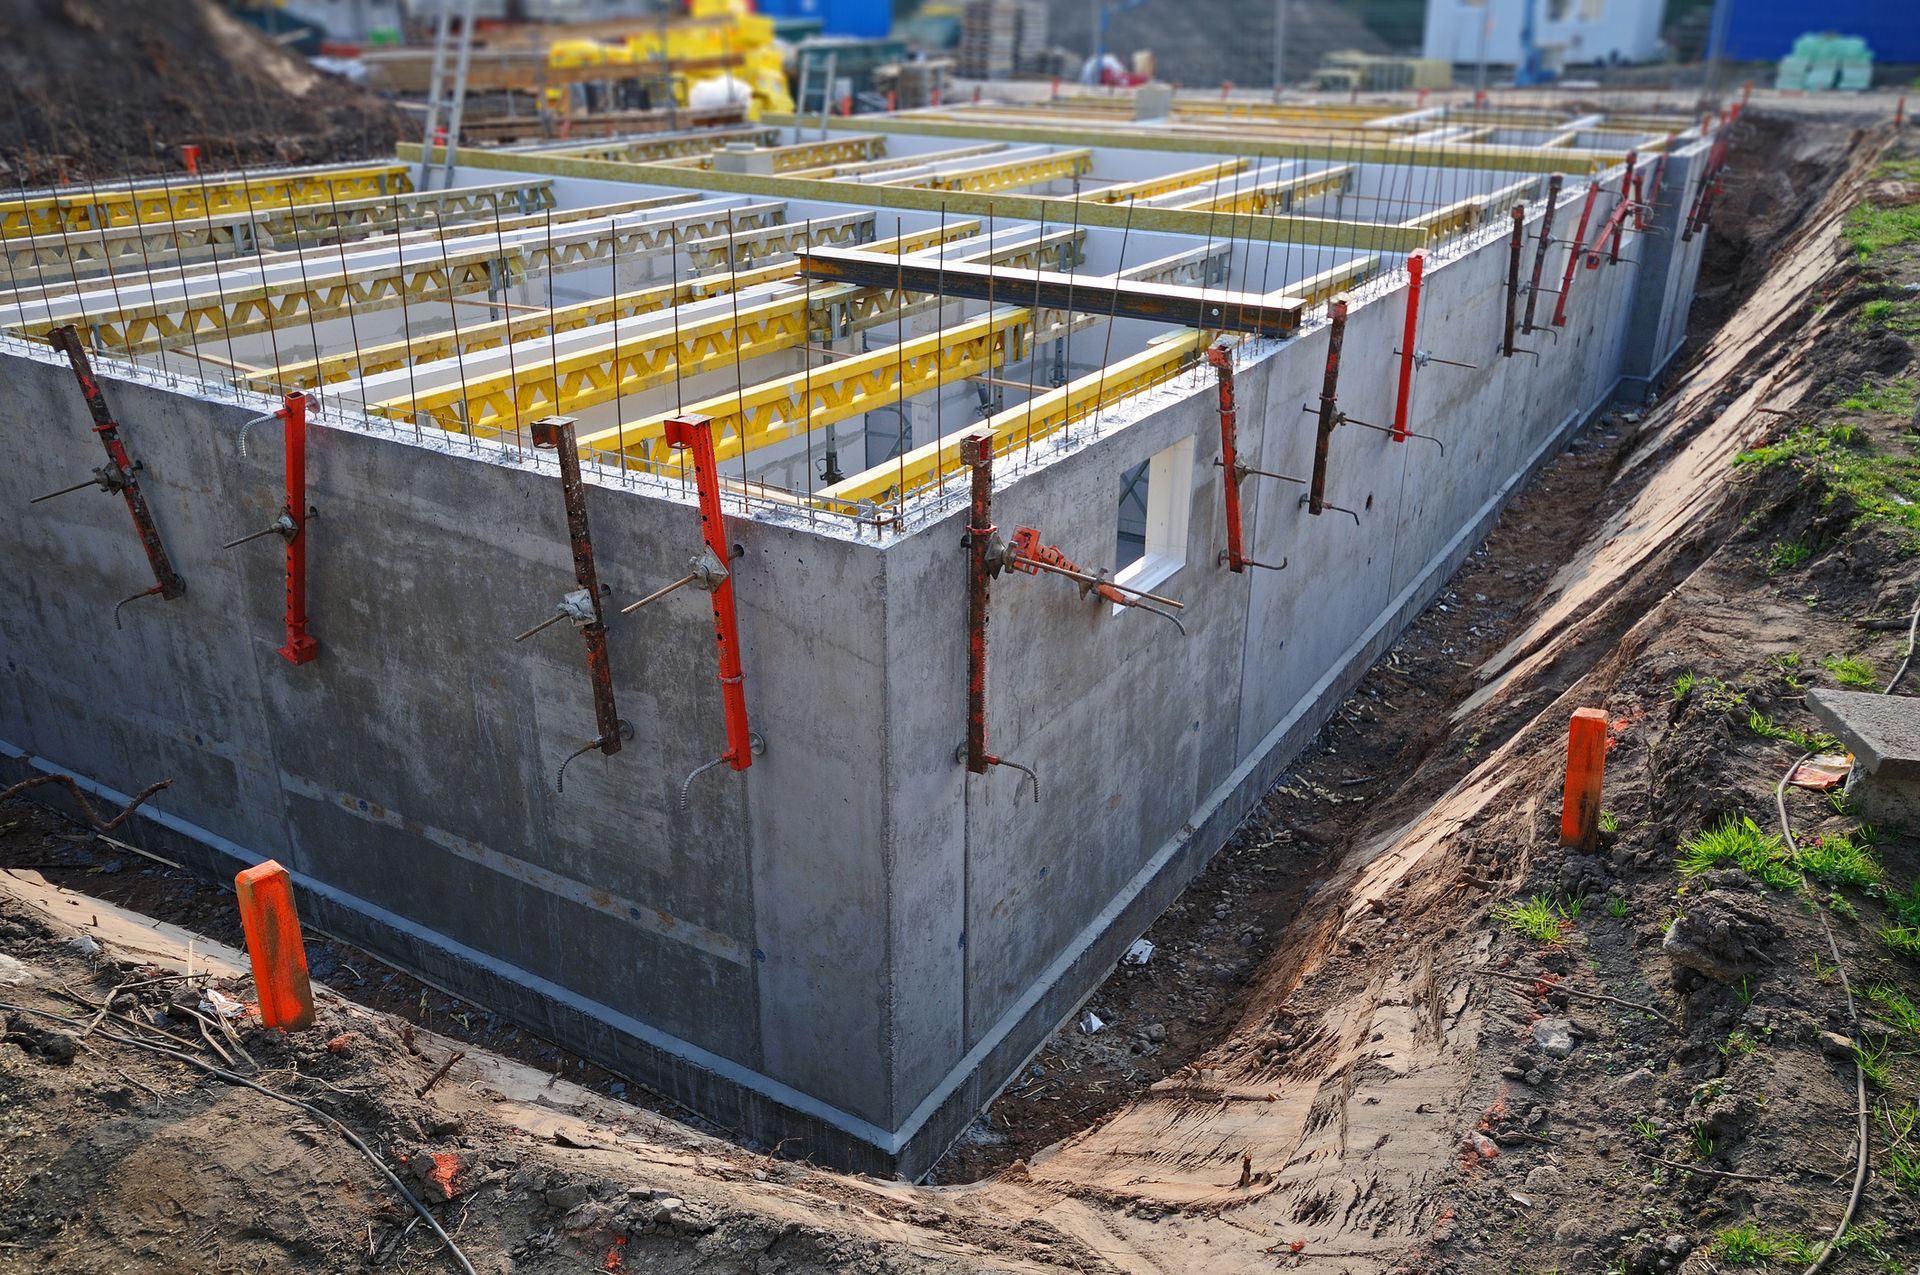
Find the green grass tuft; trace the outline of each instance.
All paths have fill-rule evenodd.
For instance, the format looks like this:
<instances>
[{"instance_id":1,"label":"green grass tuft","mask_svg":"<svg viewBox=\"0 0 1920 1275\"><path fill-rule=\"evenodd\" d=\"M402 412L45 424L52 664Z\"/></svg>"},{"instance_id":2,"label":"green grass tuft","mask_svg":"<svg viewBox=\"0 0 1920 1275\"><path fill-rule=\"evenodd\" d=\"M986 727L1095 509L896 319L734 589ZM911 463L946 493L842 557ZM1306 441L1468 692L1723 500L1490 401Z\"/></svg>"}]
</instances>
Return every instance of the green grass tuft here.
<instances>
[{"instance_id":1,"label":"green grass tuft","mask_svg":"<svg viewBox=\"0 0 1920 1275\"><path fill-rule=\"evenodd\" d=\"M1920 961L1920 925L1903 925L1883 928L1879 933L1880 940L1892 950L1902 955Z\"/></svg>"},{"instance_id":2,"label":"green grass tuft","mask_svg":"<svg viewBox=\"0 0 1920 1275\"><path fill-rule=\"evenodd\" d=\"M1730 817L1684 841L1679 846L1678 868L1685 875L1699 875L1713 868L1738 867L1770 887L1789 891L1800 884L1799 876L1790 862L1783 842L1779 836L1764 832L1749 816Z\"/></svg>"},{"instance_id":3,"label":"green grass tuft","mask_svg":"<svg viewBox=\"0 0 1920 1275\"><path fill-rule=\"evenodd\" d=\"M1802 565L1813 555L1814 549L1802 540L1796 539L1782 542L1775 542L1771 547L1768 557L1767 574L1771 576Z\"/></svg>"},{"instance_id":4,"label":"green grass tuft","mask_svg":"<svg viewBox=\"0 0 1920 1275\"><path fill-rule=\"evenodd\" d=\"M1920 241L1920 205L1892 207L1869 202L1855 206L1847 213L1843 225L1843 236L1855 250L1858 260L1864 263L1891 249Z\"/></svg>"},{"instance_id":5,"label":"green grass tuft","mask_svg":"<svg viewBox=\"0 0 1920 1275\"><path fill-rule=\"evenodd\" d=\"M1683 700L1689 696L1695 688L1698 679L1692 671L1686 671L1676 677L1673 686L1673 697L1676 701Z\"/></svg>"},{"instance_id":6,"label":"green grass tuft","mask_svg":"<svg viewBox=\"0 0 1920 1275\"><path fill-rule=\"evenodd\" d=\"M1868 985L1862 992L1871 1005L1867 1012L1881 1022L1920 1038L1920 1009L1904 991L1895 985L1882 981Z\"/></svg>"},{"instance_id":7,"label":"green grass tuft","mask_svg":"<svg viewBox=\"0 0 1920 1275\"><path fill-rule=\"evenodd\" d=\"M1829 885L1872 886L1882 879L1883 869L1870 841L1846 834L1831 834L1800 844L1794 863L1808 877Z\"/></svg>"},{"instance_id":8,"label":"green grass tuft","mask_svg":"<svg viewBox=\"0 0 1920 1275\"><path fill-rule=\"evenodd\" d=\"M1804 752L1817 753L1827 752L1839 747L1838 738L1823 732L1807 732L1777 723L1757 709L1749 709L1748 728L1765 738L1788 741Z\"/></svg>"},{"instance_id":9,"label":"green grass tuft","mask_svg":"<svg viewBox=\"0 0 1920 1275\"><path fill-rule=\"evenodd\" d=\"M1571 906L1553 901L1545 896L1535 896L1522 903L1504 903L1493 908L1492 916L1515 931L1544 945L1557 945L1563 941L1566 925L1579 914L1580 906L1576 899Z\"/></svg>"},{"instance_id":10,"label":"green grass tuft","mask_svg":"<svg viewBox=\"0 0 1920 1275\"><path fill-rule=\"evenodd\" d=\"M1870 665L1857 657L1834 655L1822 661L1823 666L1833 674L1836 680L1845 686L1868 689L1878 689L1878 680Z\"/></svg>"},{"instance_id":11,"label":"green grass tuft","mask_svg":"<svg viewBox=\"0 0 1920 1275\"><path fill-rule=\"evenodd\" d=\"M1779 1261L1804 1262L1813 1260L1819 1254L1820 1246L1795 1233L1764 1231L1750 1221L1720 1232L1714 1239L1711 1246L1713 1254L1734 1266L1761 1266Z\"/></svg>"}]
</instances>

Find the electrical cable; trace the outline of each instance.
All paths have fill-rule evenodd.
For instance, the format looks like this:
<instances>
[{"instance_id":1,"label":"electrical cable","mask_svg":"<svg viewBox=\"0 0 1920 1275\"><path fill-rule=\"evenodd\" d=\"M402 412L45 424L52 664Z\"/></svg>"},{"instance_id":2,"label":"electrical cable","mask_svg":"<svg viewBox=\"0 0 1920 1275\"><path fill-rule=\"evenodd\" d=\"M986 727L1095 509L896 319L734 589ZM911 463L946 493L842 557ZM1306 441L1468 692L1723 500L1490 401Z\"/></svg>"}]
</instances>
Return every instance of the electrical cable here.
<instances>
[{"instance_id":1,"label":"electrical cable","mask_svg":"<svg viewBox=\"0 0 1920 1275\"><path fill-rule=\"evenodd\" d=\"M1856 1168L1853 1187L1843 1216L1820 1254L1805 1268L1802 1275L1814 1275L1822 1269L1836 1250L1856 1212L1864 1191L1869 1165L1869 1116L1864 1069L1859 1058L1860 1025L1853 993L1826 912L1818 912L1845 996L1855 1051L1857 1143ZM1798 861L1798 847L1786 809L1784 791L1792 772L1814 754L1809 750L1794 761L1775 786L1775 804L1782 831L1790 854ZM1881 693L1891 694L1909 667L1915 650L1916 631L1920 631L1920 598L1917 598L1910 618L1906 651L1898 668Z\"/></svg>"}]
</instances>

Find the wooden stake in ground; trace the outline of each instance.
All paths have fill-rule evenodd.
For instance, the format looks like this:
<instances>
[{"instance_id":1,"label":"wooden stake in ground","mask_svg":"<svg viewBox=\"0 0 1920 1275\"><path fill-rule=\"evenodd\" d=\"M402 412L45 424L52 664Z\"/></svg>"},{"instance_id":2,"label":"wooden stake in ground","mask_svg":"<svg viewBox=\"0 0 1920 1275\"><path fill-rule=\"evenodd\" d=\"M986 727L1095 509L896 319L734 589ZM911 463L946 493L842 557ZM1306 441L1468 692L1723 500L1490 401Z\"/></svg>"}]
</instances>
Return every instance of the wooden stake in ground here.
<instances>
[{"instance_id":1,"label":"wooden stake in ground","mask_svg":"<svg viewBox=\"0 0 1920 1275\"><path fill-rule=\"evenodd\" d=\"M1608 719L1605 711L1595 708L1582 708L1575 711L1571 718L1561 828L1562 845L1590 851L1597 842L1600 817Z\"/></svg>"}]
</instances>

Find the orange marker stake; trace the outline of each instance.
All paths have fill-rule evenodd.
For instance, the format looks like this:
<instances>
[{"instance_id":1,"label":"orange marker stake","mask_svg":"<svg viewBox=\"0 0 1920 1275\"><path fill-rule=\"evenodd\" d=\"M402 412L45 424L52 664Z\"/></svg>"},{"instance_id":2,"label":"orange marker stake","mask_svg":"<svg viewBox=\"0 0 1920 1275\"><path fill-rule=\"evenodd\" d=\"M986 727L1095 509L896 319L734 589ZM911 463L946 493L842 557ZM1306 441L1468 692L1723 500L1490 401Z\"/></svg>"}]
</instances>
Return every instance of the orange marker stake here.
<instances>
[{"instance_id":1,"label":"orange marker stake","mask_svg":"<svg viewBox=\"0 0 1920 1275\"><path fill-rule=\"evenodd\" d=\"M1598 708L1580 708L1573 713L1570 726L1561 833L1562 845L1589 850L1595 843L1599 830L1608 720L1606 713Z\"/></svg>"},{"instance_id":2,"label":"orange marker stake","mask_svg":"<svg viewBox=\"0 0 1920 1275\"><path fill-rule=\"evenodd\" d=\"M314 1022L314 1007L302 936L295 908L289 872L275 861L269 860L237 874L234 882L260 1004L260 1015L263 1025L289 1031L305 1029Z\"/></svg>"}]
</instances>

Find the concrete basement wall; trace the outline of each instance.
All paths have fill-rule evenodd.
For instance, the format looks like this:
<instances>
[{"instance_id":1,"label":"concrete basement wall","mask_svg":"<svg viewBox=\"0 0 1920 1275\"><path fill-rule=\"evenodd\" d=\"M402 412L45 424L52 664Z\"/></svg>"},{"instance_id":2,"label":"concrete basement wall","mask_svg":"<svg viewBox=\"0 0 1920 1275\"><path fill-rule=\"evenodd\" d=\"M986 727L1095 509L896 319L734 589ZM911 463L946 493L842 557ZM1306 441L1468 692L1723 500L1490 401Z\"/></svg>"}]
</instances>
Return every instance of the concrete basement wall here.
<instances>
[{"instance_id":1,"label":"concrete basement wall","mask_svg":"<svg viewBox=\"0 0 1920 1275\"><path fill-rule=\"evenodd\" d=\"M874 544L760 522L732 522L749 713L770 747L748 772L707 771L678 810L682 779L725 749L706 599L687 590L610 626L618 707L637 734L617 757L582 756L555 795L554 768L595 731L582 641L564 625L513 643L573 582L558 481L553 470L356 429L316 427L310 441L311 606L321 657L299 668L281 660L282 555L277 541L218 547L271 521L281 502L279 427L257 427L243 461L238 427L258 410L102 372L186 596L129 604L116 631L112 606L151 582L123 503L91 490L28 509L31 496L68 485L102 460L69 368L18 349L0 356L0 507L11 510L0 538L0 745L14 774L55 768L121 794L165 776L175 781L123 835L217 876L272 856L300 875L305 917L756 1137L799 1133L824 1158L854 1161L889 1129L884 944L883 790L874 753L885 689L882 556ZM699 542L691 500L599 485L589 493L597 560L617 605L679 575Z\"/></svg>"},{"instance_id":2,"label":"concrete basement wall","mask_svg":"<svg viewBox=\"0 0 1920 1275\"><path fill-rule=\"evenodd\" d=\"M705 598L684 592L612 625L616 695L637 736L618 757L583 756L555 795L553 768L594 731L581 640L559 626L517 647L511 640L573 583L556 475L506 453L337 423L315 429L310 456L315 664L280 660L281 555L270 541L222 551L220 543L267 524L280 506L278 428L256 429L250 459L237 454L240 422L271 404L217 401L103 360L103 378L188 591L183 599L111 608L150 579L121 503L89 491L26 507L101 463L71 372L43 351L0 350L0 509L1 770L72 772L110 797L173 777L127 835L213 875L273 855L300 874L306 917L768 1144L794 1136L815 1160L918 1176L1217 850L1364 671L1438 591L1524 479L1629 378L1652 378L1677 348L1703 240L1673 242L1703 146L1670 165L1652 235L1629 234L1622 263L1577 272L1565 329L1520 338L1535 354L1499 357L1508 245L1501 225L1430 263L1420 349L1478 366L1418 371L1410 424L1447 447L1344 427L1333 438L1328 497L1361 517L1305 514L1295 486L1250 477L1242 488L1252 556L1288 570L1226 572L1214 379L1202 370L1110 409L1002 472L994 518L1005 531L1029 524L1086 566L1112 566L1120 474L1183 439L1193 447L1184 567L1156 587L1187 602L1185 639L1161 619L1086 601L1057 577L1005 576L992 587L988 721L992 750L1040 771L1041 803L1006 769L971 778L954 758L966 723L965 518L958 486L908 533L881 541L762 518L732 520L749 711L769 750L746 774L707 771L680 812L681 780L724 748ZM1291 341L1243 347L1236 375L1240 445L1248 465L1306 476L1328 331L1322 323ZM667 484L608 482L589 492L597 559L618 604L677 576L698 542L691 500ZM1383 279L1356 298L1346 337L1339 406L1358 420L1390 422L1405 285ZM1569 235L1583 191L1566 195L1555 229Z\"/></svg>"},{"instance_id":3,"label":"concrete basement wall","mask_svg":"<svg viewBox=\"0 0 1920 1275\"><path fill-rule=\"evenodd\" d=\"M1446 446L1345 427L1333 437L1327 499L1361 515L1308 514L1294 485L1250 477L1241 489L1251 557L1288 568L1235 575L1217 563L1226 546L1214 376L1204 371L1117 410L1060 458L996 485L993 520L1005 535L1026 524L1088 568L1111 567L1120 474L1185 438L1194 446L1185 567L1156 588L1185 602L1186 637L1153 617L1082 599L1067 580L1011 574L994 582L989 612L989 749L1039 771L1044 797L1036 806L1021 774L1002 767L972 778L952 758L966 726L965 515L957 489L948 514L888 549L887 852L891 855L894 1097L903 1172L920 1173L1104 977L1119 956L1220 846L1363 673L1440 589L1527 477L1612 397L1636 350L1658 348L1681 330L1698 263L1698 248L1648 254L1652 241L1670 241L1695 149L1674 160L1651 235L1629 235L1623 261L1576 273L1564 329L1518 338L1539 356L1501 357L1509 247L1501 231L1428 269L1418 349L1479 367L1417 370L1409 426ZM1235 375L1239 447L1247 465L1306 477L1311 472L1314 418L1329 331L1324 322L1291 342L1244 351ZM1376 290L1349 314L1339 389L1339 408L1361 421L1392 422L1405 283ZM1558 288L1565 252L1554 250L1542 288ZM1576 215L1585 190L1565 196L1558 223ZM1659 297L1652 329L1636 299ZM1548 323L1554 298L1543 295L1536 322ZM1526 230L1537 234L1543 205L1534 206Z\"/></svg>"}]
</instances>

